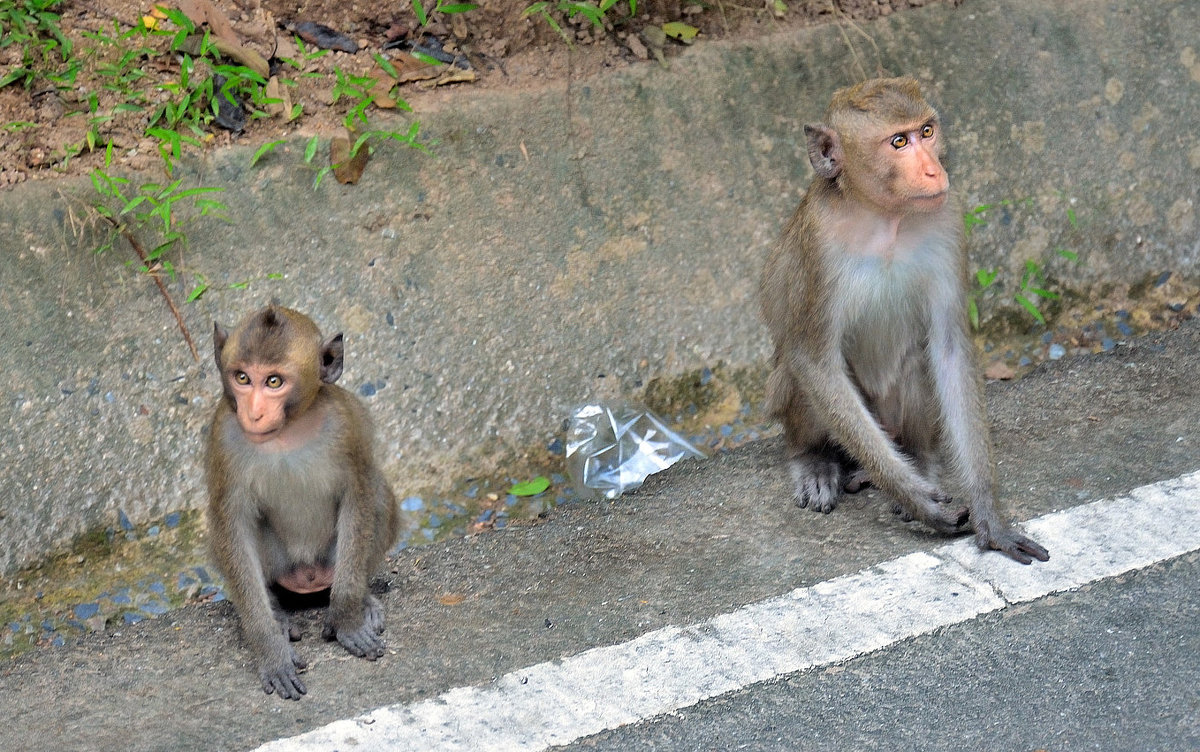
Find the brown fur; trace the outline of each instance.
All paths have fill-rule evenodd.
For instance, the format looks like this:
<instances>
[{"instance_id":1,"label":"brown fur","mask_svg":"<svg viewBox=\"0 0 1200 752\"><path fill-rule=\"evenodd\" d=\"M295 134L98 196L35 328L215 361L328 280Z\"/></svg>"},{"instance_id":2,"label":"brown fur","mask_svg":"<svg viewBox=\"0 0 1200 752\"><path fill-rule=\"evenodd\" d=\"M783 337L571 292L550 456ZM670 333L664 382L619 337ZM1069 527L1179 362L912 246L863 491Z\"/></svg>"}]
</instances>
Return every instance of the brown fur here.
<instances>
[{"instance_id":1,"label":"brown fur","mask_svg":"<svg viewBox=\"0 0 1200 752\"><path fill-rule=\"evenodd\" d=\"M363 406L353 395L332 383L341 372L342 350L340 334L323 343L319 331L307 316L275 305L249 316L230 336L215 326L213 343L226 397L218 404L209 431L206 466L209 491L208 522L212 555L225 578L227 592L237 609L245 638L266 691L297 700L306 690L296 671L306 665L288 642L294 632L270 589L273 584L291 585L310 579L331 578L330 602L324 635L338 640L353 654L373 660L384 653L382 606L368 591L368 578L380 566L398 534L399 516L394 495L375 462L371 421ZM287 412L285 425L264 442L249 441L237 416L239 405L231 380L238 371L277 372L297 381L294 392L300 395Z\"/></svg>"},{"instance_id":2,"label":"brown fur","mask_svg":"<svg viewBox=\"0 0 1200 752\"><path fill-rule=\"evenodd\" d=\"M1049 557L1045 550L1001 521L996 513L985 409L966 314L966 256L959 205L948 196L937 116L912 79L874 79L835 93L823 124L805 126L816 176L768 258L761 282L762 311L776 347L767 388L767 409L782 422L799 506L831 512L844 488L860 488L867 477L894 498L899 514L949 534L971 519L980 547L1001 550L1023 563ZM941 484L943 471L949 486L968 506L953 505Z\"/></svg>"}]
</instances>

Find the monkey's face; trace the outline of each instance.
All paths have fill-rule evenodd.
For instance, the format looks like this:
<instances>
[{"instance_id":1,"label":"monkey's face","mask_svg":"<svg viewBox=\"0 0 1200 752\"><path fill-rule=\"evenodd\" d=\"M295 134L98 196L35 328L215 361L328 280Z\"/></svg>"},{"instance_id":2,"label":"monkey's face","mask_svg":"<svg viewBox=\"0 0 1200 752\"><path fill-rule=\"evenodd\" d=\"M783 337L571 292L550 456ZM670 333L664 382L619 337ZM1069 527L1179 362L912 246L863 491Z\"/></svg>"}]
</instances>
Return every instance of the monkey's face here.
<instances>
[{"instance_id":1,"label":"monkey's face","mask_svg":"<svg viewBox=\"0 0 1200 752\"><path fill-rule=\"evenodd\" d=\"M855 175L848 169L846 178L860 194L889 213L929 213L941 209L946 202L949 186L948 177L940 162L942 148L939 125L936 117L887 129L880 128L870 129L852 149L861 153L861 160L848 160L850 164L862 164L862 175Z\"/></svg>"},{"instance_id":2,"label":"monkey's face","mask_svg":"<svg viewBox=\"0 0 1200 752\"><path fill-rule=\"evenodd\" d=\"M243 363L229 369L226 374L228 392L234 400L237 420L247 439L254 443L262 443L276 437L288 421L289 413L297 400L297 386L301 379L289 368L272 365Z\"/></svg>"}]
</instances>

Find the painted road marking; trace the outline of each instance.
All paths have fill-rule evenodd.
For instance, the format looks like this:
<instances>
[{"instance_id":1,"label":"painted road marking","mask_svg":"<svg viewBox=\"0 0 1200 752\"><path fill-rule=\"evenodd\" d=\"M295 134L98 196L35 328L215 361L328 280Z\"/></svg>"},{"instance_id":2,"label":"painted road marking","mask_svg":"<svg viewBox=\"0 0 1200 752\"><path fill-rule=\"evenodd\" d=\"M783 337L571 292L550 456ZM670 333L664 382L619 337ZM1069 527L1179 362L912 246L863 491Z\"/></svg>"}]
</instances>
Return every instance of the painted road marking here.
<instances>
[{"instance_id":1,"label":"painted road marking","mask_svg":"<svg viewBox=\"0 0 1200 752\"><path fill-rule=\"evenodd\" d=\"M863 571L793 591L690 626L661 628L624 644L592 649L571 657L515 670L488 686L454 688L433 699L384 707L358 718L339 721L298 736L265 744L257 752L309 752L353 749L361 752L410 750L422 752L540 750L623 725L660 715L779 675L844 661L952 623L1140 568L1200 549L1200 472L1136 489L1124 497L1091 503L1031 520L1023 527L1053 553L1050 562L1023 566L997 554L981 554L969 539L891 560Z\"/></svg>"}]
</instances>

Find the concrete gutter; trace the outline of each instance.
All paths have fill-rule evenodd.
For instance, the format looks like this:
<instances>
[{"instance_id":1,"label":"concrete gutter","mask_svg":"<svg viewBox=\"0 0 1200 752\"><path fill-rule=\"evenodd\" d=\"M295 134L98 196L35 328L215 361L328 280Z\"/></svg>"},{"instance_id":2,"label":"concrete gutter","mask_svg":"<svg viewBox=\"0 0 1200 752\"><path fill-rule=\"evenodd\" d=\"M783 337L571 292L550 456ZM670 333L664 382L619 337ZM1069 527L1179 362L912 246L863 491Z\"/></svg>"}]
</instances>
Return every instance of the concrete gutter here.
<instances>
[{"instance_id":1,"label":"concrete gutter","mask_svg":"<svg viewBox=\"0 0 1200 752\"><path fill-rule=\"evenodd\" d=\"M1072 287L1134 282L1168 269L1190 273L1200 248L1195 215L1198 197L1200 97L1200 1L1119 2L1003 0L997 3L931 7L862 26L875 42L831 26L738 44L701 44L664 70L651 64L530 92L461 92L451 109L417 115L435 144L433 156L398 148L382 148L357 187L324 181L315 192L300 142L249 169L250 149L223 150L187 173L188 184L222 186L230 223L197 222L174 291L181 296L201 273L213 289L183 312L204 356L194 364L152 286L123 266L123 249L95 258L90 237L72 232L91 189L87 181L24 185L0 195L0 350L6 354L0 384L8 409L0 418L0 571L11 570L86 530L113 523L119 509L136 520L203 504L199 438L218 393L207 348L213 318L229 324L271 296L310 313L325 330L347 333L347 386L358 391L367 384L389 475L399 492L468 470L480 473L555 436L571 404L587 399L637 394L653 379L723 362L735 368L759 366L768 352L754 294L760 260L808 181L801 125L818 117L831 90L869 71L909 72L929 82L951 128L953 177L968 206L1032 197L1032 204L995 210L971 238L974 264L1007 270L991 294L1009 298L1026 258L1038 260ZM1053 260L1060 246L1080 253L1079 265ZM252 279L248 291L225 288Z\"/></svg>"}]
</instances>

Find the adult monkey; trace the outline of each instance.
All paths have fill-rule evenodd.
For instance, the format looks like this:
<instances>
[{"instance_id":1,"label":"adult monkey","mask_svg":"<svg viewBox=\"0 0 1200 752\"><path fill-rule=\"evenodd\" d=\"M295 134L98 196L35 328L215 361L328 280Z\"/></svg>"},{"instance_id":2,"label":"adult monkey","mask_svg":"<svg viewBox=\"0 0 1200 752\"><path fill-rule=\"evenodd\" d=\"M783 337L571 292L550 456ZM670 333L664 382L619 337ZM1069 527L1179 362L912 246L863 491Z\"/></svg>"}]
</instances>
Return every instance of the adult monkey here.
<instances>
[{"instance_id":1,"label":"adult monkey","mask_svg":"<svg viewBox=\"0 0 1200 752\"><path fill-rule=\"evenodd\" d=\"M322 636L337 640L354 655L373 661L384 654L382 605L368 592L368 581L397 537L399 518L395 497L373 458L373 429L364 407L353 395L334 384L344 368L342 334L324 340L315 324L303 314L273 304L248 316L230 335L214 323L214 351L225 394L213 416L207 448L208 520L212 551L238 615L265 692L297 700L307 691L297 672L307 666L289 643L300 638L271 589L278 588L304 594L329 590L329 608Z\"/></svg>"},{"instance_id":2,"label":"adult monkey","mask_svg":"<svg viewBox=\"0 0 1200 752\"><path fill-rule=\"evenodd\" d=\"M998 518L995 508L991 459L982 392L966 314L967 262L960 209L949 196L948 178L940 163L943 144L938 116L910 77L869 80L834 93L823 124L805 126L809 156L816 176L768 258L760 285L764 317L776 347L767 387L767 409L782 421L798 505L822 512L832 512L843 490L854 492L871 481L895 499L897 513L949 534L971 521L979 547L1003 552L1021 563L1048 559L1048 551ZM954 491L969 502L967 507L952 504L936 481L942 463Z\"/></svg>"}]
</instances>

